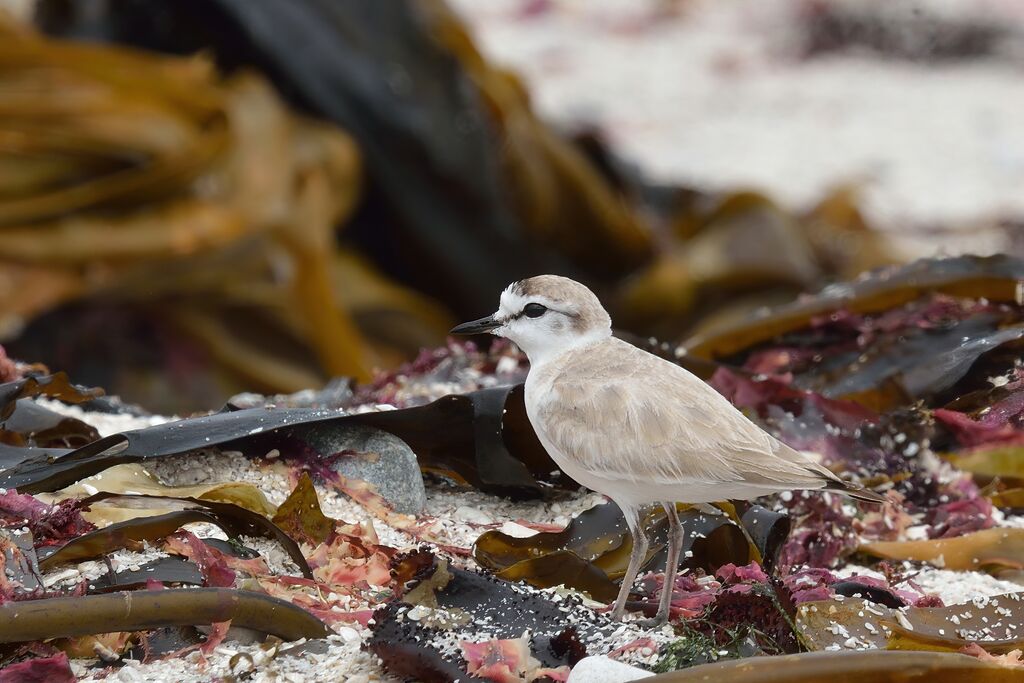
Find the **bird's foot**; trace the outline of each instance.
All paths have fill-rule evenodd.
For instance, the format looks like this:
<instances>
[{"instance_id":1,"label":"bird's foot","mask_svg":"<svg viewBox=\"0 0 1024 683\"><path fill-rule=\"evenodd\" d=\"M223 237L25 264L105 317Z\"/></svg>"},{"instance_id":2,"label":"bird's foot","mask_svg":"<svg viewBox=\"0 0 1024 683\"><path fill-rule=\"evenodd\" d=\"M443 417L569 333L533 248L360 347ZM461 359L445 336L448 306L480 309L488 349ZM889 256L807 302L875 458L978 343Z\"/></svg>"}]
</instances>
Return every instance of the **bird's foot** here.
<instances>
[{"instance_id":1,"label":"bird's foot","mask_svg":"<svg viewBox=\"0 0 1024 683\"><path fill-rule=\"evenodd\" d=\"M654 629L659 628L668 622L668 614L659 614L653 618L636 621L635 623L642 628L647 629Z\"/></svg>"}]
</instances>

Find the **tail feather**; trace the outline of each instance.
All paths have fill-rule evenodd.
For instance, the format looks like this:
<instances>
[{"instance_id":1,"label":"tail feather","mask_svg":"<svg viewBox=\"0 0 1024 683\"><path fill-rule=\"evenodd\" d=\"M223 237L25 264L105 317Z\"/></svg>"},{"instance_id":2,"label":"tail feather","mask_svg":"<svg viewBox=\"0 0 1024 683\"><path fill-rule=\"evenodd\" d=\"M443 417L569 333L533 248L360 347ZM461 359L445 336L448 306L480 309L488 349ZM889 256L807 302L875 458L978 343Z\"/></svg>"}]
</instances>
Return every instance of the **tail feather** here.
<instances>
[{"instance_id":1,"label":"tail feather","mask_svg":"<svg viewBox=\"0 0 1024 683\"><path fill-rule=\"evenodd\" d=\"M846 495L856 500L868 503L883 505L892 502L887 498L858 484L841 479L832 471L815 461L812 454L796 451L786 446L785 454L791 460L798 458L804 469L814 475L819 482L824 481L823 490L832 491Z\"/></svg>"},{"instance_id":2,"label":"tail feather","mask_svg":"<svg viewBox=\"0 0 1024 683\"><path fill-rule=\"evenodd\" d=\"M848 496L856 500L868 503L883 505L892 502L884 496L858 485L840 480L830 480L826 486L825 490L837 492Z\"/></svg>"}]
</instances>

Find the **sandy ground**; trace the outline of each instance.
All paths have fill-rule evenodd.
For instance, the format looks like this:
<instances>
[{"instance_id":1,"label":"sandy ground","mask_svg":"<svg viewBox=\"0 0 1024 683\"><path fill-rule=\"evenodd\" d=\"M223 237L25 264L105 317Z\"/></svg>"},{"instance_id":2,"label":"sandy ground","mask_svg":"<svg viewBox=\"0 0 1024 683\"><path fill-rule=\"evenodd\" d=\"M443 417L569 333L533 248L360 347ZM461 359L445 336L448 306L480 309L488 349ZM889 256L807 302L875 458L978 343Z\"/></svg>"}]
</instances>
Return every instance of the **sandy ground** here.
<instances>
[{"instance_id":1,"label":"sandy ground","mask_svg":"<svg viewBox=\"0 0 1024 683\"><path fill-rule=\"evenodd\" d=\"M398 681L387 674L375 656L361 649L371 632L355 623L335 626L335 634L323 643L306 645L298 642L291 654L287 644L268 652L257 644L226 640L204 659L195 653L184 658L173 658L146 664L129 660L116 670L94 669L95 660L73 660L72 667L82 680L127 683L166 681L198 683L232 675L257 683L298 683L311 680L359 683ZM502 524L505 531L529 534L534 532L514 520L563 525L579 513L604 501L603 496L582 489L558 503L514 502L472 490L462 491L427 483L427 506L421 519L435 519L435 531L448 545L471 547L485 525ZM258 486L273 504L281 504L289 493L290 483L281 472L257 468L239 453L210 453L187 455L152 463L147 468L168 485L244 481ZM1024 590L1024 585L976 572L926 568L912 577L917 587L940 597L946 605L952 605ZM317 492L326 515L351 522L371 520L383 544L405 550L422 545L422 541L371 517L361 506L330 488L317 485ZM170 419L157 416L139 418L87 412L46 399L37 399L44 406L92 423L102 435L153 425ZM600 648L604 653L641 638L651 638L657 647L675 639L670 625L651 631L627 621ZM44 577L49 586L70 585L106 570L100 562L91 561L54 570ZM246 538L246 544L258 549L277 572L296 571L281 551L268 541ZM121 550L112 557L113 566L140 564L163 554L152 550L140 554ZM870 568L849 564L836 572L840 577L855 574L882 577ZM654 664L658 654L630 653L632 664ZM187 528L200 535L218 534L211 525L191 525ZM999 518L1000 526L1024 526L1024 517ZM449 556L450 560L468 568L476 568L472 559Z\"/></svg>"}]
</instances>

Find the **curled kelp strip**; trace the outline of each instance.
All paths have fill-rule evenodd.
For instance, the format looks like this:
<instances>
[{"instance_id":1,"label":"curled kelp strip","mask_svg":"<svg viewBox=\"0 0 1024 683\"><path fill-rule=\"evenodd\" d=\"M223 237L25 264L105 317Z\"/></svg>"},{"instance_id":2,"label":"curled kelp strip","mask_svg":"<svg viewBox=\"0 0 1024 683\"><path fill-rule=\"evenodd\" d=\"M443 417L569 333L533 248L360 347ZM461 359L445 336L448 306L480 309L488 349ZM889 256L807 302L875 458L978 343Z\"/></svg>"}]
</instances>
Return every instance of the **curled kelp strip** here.
<instances>
[{"instance_id":1,"label":"curled kelp strip","mask_svg":"<svg viewBox=\"0 0 1024 683\"><path fill-rule=\"evenodd\" d=\"M98 493L123 494L127 492L152 496L149 503L135 502L131 507L97 504L82 515L95 524L103 525L131 518L166 512L178 505L174 499L190 498L223 503L231 503L266 517L272 517L277 509L260 489L252 484L244 482L221 482L184 486L166 486L140 464L127 464L113 467L54 493L36 494L37 498L46 502L55 502L67 499L83 499ZM168 503L162 503L160 499L169 499Z\"/></svg>"},{"instance_id":2,"label":"curled kelp strip","mask_svg":"<svg viewBox=\"0 0 1024 683\"><path fill-rule=\"evenodd\" d=\"M202 586L204 582L204 574L195 563L176 556L167 556L138 565L138 568L104 574L85 585L89 594L141 589L150 585L154 582L170 586Z\"/></svg>"},{"instance_id":3,"label":"curled kelp strip","mask_svg":"<svg viewBox=\"0 0 1024 683\"><path fill-rule=\"evenodd\" d=\"M16 402L8 417L0 422L0 439L12 445L51 448L76 448L92 442L99 438L99 434L95 428L76 418L70 417L44 407L29 399L21 399Z\"/></svg>"},{"instance_id":4,"label":"curled kelp strip","mask_svg":"<svg viewBox=\"0 0 1024 683\"><path fill-rule=\"evenodd\" d=\"M0 445L5 446L54 448L75 448L96 440L99 436L94 428L77 419L65 416L43 407L28 399L38 396L43 396L58 399L68 403L82 403L101 396L103 392L99 389L88 389L72 384L65 373L60 372L50 375L32 375L6 383L0 384ZM20 453L13 452L3 456L0 465L16 464L16 458L24 459Z\"/></svg>"}]
</instances>

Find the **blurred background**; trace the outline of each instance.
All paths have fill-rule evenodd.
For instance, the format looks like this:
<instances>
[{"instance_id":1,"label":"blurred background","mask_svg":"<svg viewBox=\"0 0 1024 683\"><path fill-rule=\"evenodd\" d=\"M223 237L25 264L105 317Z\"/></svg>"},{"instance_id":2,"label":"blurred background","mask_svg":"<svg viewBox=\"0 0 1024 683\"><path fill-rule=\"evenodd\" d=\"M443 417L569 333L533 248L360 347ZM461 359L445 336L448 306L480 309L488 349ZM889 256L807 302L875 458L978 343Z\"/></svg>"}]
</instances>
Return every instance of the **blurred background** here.
<instances>
[{"instance_id":1,"label":"blurred background","mask_svg":"<svg viewBox=\"0 0 1024 683\"><path fill-rule=\"evenodd\" d=\"M8 357L44 364L160 413L214 408L239 391L292 392L342 377L364 381L442 343L452 323L492 312L500 289L517 278L552 271L585 281L606 301L619 328L674 343L870 269L937 254L1024 252L1024 4L1013 0L325 0L0 0L0 344Z\"/></svg>"}]
</instances>

